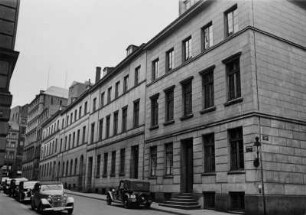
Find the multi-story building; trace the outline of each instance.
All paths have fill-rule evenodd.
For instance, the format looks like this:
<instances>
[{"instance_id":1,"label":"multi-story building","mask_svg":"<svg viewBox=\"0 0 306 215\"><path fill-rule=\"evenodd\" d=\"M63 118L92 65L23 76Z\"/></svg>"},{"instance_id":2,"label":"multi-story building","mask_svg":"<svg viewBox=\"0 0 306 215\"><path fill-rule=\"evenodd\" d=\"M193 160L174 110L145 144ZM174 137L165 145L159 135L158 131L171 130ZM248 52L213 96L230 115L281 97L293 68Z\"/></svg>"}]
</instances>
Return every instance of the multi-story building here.
<instances>
[{"instance_id":1,"label":"multi-story building","mask_svg":"<svg viewBox=\"0 0 306 215\"><path fill-rule=\"evenodd\" d=\"M22 165L22 160L23 150L25 139L25 134L27 118L27 104L23 106L17 106L11 109L10 119L9 124L9 132L7 138L6 154L6 158L4 163L4 167L5 175L10 175L11 177L15 177L19 175L21 175Z\"/></svg>"},{"instance_id":2,"label":"multi-story building","mask_svg":"<svg viewBox=\"0 0 306 215\"><path fill-rule=\"evenodd\" d=\"M203 207L221 210L233 210L244 211L248 214L263 214L265 210L272 214L303 214L305 210L306 168L304 146L306 139L305 89L306 45L306 15L305 4L299 1L233 1L201 1L195 4L146 44L147 62L146 116L145 171L145 178L151 182L151 188L157 199L166 199L178 193L192 193ZM254 147L257 136L262 147Z\"/></svg>"},{"instance_id":3,"label":"multi-story building","mask_svg":"<svg viewBox=\"0 0 306 215\"><path fill-rule=\"evenodd\" d=\"M62 107L67 105L68 97L68 90L62 88L56 87L50 87L45 91L41 91L31 102L28 106L28 114L26 132L26 137L24 149L23 160L23 165L22 167L24 176L30 179L38 179L39 169L39 163L41 143L41 135L42 131L41 126L45 121Z\"/></svg>"},{"instance_id":4,"label":"multi-story building","mask_svg":"<svg viewBox=\"0 0 306 215\"><path fill-rule=\"evenodd\" d=\"M14 50L17 27L20 0L13 0L9 1L5 0L0 0L0 17L1 21L0 34L0 171L4 163L4 159L6 142L6 137L8 133L8 123L10 116L10 108L12 101L12 96L9 91L10 81L18 58L19 52ZM1 178L1 171L0 176Z\"/></svg>"},{"instance_id":5,"label":"multi-story building","mask_svg":"<svg viewBox=\"0 0 306 215\"><path fill-rule=\"evenodd\" d=\"M100 81L99 68L95 84L74 101L62 112L56 116L61 122L62 128L57 134L60 142L56 160L48 159L49 164L41 166L43 172L50 172L50 165L67 187L88 191L102 192L115 186L120 178L135 178L149 180L155 201L163 201L180 193L190 193L202 207L226 211L244 211L248 214L264 214L264 210L271 214L304 214L306 163L304 150L306 122L304 94L306 88L304 71L306 67L306 42L305 37L306 21L305 4L299 1L257 1L253 0L211 1L180 1L180 16L147 43L139 47L131 45L127 48L128 56L115 67L106 67L104 76ZM43 129L47 129L56 121L54 117Z\"/></svg>"}]
</instances>

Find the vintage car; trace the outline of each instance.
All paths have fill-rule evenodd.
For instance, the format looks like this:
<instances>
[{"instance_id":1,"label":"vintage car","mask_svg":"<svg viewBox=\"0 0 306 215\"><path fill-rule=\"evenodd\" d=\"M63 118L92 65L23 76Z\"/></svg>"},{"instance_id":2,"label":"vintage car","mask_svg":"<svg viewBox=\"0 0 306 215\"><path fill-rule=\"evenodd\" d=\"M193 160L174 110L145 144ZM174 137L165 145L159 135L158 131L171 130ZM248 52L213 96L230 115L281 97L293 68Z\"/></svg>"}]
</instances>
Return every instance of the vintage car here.
<instances>
[{"instance_id":1,"label":"vintage car","mask_svg":"<svg viewBox=\"0 0 306 215\"><path fill-rule=\"evenodd\" d=\"M33 193L31 197L31 207L33 210L37 209L39 213L42 213L50 211L67 211L69 215L73 213L74 205L74 199L73 197L69 197L65 194L64 190L63 185L61 182L51 181L47 182L37 182L34 186Z\"/></svg>"},{"instance_id":2,"label":"vintage car","mask_svg":"<svg viewBox=\"0 0 306 215\"><path fill-rule=\"evenodd\" d=\"M5 194L9 194L10 188L10 184L12 179L11 178L7 178L7 180L6 178L3 184L3 191Z\"/></svg>"},{"instance_id":3,"label":"vintage car","mask_svg":"<svg viewBox=\"0 0 306 215\"><path fill-rule=\"evenodd\" d=\"M2 176L1 181L0 189L3 190L5 189L5 185L6 185L5 181L10 178L8 177L3 177Z\"/></svg>"},{"instance_id":4,"label":"vintage car","mask_svg":"<svg viewBox=\"0 0 306 215\"><path fill-rule=\"evenodd\" d=\"M146 181L134 180L121 180L117 189L113 189L107 193L107 204L111 206L112 202L116 203L120 203L123 204L125 208L128 208L132 206L137 206L135 207L143 206L147 208L150 208L152 202L151 198L150 187L150 183Z\"/></svg>"},{"instance_id":5,"label":"vintage car","mask_svg":"<svg viewBox=\"0 0 306 215\"><path fill-rule=\"evenodd\" d=\"M17 201L21 202L30 201L32 195L32 191L34 187L34 185L38 182L36 181L22 181L19 183L18 190L16 192L16 197Z\"/></svg>"},{"instance_id":6,"label":"vintage car","mask_svg":"<svg viewBox=\"0 0 306 215\"><path fill-rule=\"evenodd\" d=\"M28 181L28 179L23 177L19 178L13 178L11 181L9 191L9 196L14 197L16 197L16 195L19 191L19 183L23 181Z\"/></svg>"}]
</instances>

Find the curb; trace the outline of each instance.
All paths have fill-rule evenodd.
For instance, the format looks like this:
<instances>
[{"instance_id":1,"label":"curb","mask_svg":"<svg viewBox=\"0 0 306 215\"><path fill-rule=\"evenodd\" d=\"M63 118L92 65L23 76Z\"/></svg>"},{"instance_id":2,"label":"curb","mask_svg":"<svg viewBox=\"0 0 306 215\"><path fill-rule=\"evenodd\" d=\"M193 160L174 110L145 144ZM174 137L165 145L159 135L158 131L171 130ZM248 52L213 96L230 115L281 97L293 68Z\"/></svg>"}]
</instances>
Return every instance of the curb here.
<instances>
[{"instance_id":1,"label":"curb","mask_svg":"<svg viewBox=\"0 0 306 215\"><path fill-rule=\"evenodd\" d=\"M71 192L66 190L65 189L66 193L77 196L93 199L104 201L106 201L106 199L99 198L91 196L86 196L88 195L81 194L77 192ZM186 215L186 213L183 213L171 211L164 209L157 208L151 207L150 209L152 210L164 212L177 215Z\"/></svg>"}]
</instances>

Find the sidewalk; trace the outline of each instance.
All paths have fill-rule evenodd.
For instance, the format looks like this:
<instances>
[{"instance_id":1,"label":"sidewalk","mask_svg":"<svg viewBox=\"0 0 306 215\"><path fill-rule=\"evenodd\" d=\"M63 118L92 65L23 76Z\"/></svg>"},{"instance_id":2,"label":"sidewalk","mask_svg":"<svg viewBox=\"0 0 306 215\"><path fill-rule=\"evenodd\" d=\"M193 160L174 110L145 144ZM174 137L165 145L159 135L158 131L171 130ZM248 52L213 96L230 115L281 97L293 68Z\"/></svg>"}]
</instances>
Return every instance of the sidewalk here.
<instances>
[{"instance_id":1,"label":"sidewalk","mask_svg":"<svg viewBox=\"0 0 306 215\"><path fill-rule=\"evenodd\" d=\"M165 212L174 214L183 215L229 215L230 213L214 211L215 210L196 209L198 210L185 210L172 208L160 206L159 207L158 203L153 202L151 206L151 209ZM77 192L68 190L64 190L66 191L66 193L70 194L84 197L89 198L106 201L106 195L93 193L87 193Z\"/></svg>"}]
</instances>

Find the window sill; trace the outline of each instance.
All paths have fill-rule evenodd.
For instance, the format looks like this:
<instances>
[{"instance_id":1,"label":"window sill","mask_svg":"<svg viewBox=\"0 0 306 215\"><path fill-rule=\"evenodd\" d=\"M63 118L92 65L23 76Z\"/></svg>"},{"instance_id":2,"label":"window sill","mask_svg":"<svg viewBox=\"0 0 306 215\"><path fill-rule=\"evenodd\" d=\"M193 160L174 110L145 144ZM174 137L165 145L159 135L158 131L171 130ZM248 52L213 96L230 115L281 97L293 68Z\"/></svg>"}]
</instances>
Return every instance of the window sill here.
<instances>
[{"instance_id":1,"label":"window sill","mask_svg":"<svg viewBox=\"0 0 306 215\"><path fill-rule=\"evenodd\" d=\"M216 172L205 172L200 175L204 176L216 176Z\"/></svg>"},{"instance_id":2,"label":"window sill","mask_svg":"<svg viewBox=\"0 0 306 215\"><path fill-rule=\"evenodd\" d=\"M171 175L164 175L163 178L166 179L171 179L175 176Z\"/></svg>"},{"instance_id":3,"label":"window sill","mask_svg":"<svg viewBox=\"0 0 306 215\"><path fill-rule=\"evenodd\" d=\"M200 114L203 114L215 111L216 110L216 106L212 106L212 107L207 108L200 111Z\"/></svg>"},{"instance_id":4,"label":"window sill","mask_svg":"<svg viewBox=\"0 0 306 215\"><path fill-rule=\"evenodd\" d=\"M157 179L157 176L152 176L148 177L149 180L156 179Z\"/></svg>"},{"instance_id":5,"label":"window sill","mask_svg":"<svg viewBox=\"0 0 306 215\"><path fill-rule=\"evenodd\" d=\"M228 101L225 103L224 102L224 106L229 106L234 104L243 102L243 98L241 97L237 98L236 98L232 100Z\"/></svg>"},{"instance_id":6,"label":"window sill","mask_svg":"<svg viewBox=\"0 0 306 215\"><path fill-rule=\"evenodd\" d=\"M191 112L191 114L186 115L180 118L181 122L182 121L192 118L194 116Z\"/></svg>"},{"instance_id":7,"label":"window sill","mask_svg":"<svg viewBox=\"0 0 306 215\"><path fill-rule=\"evenodd\" d=\"M170 125L175 123L175 121L173 120L169 120L171 121L167 121L162 124L165 126Z\"/></svg>"},{"instance_id":8,"label":"window sill","mask_svg":"<svg viewBox=\"0 0 306 215\"><path fill-rule=\"evenodd\" d=\"M232 170L228 172L228 175L237 174L245 174L245 170Z\"/></svg>"},{"instance_id":9,"label":"window sill","mask_svg":"<svg viewBox=\"0 0 306 215\"><path fill-rule=\"evenodd\" d=\"M154 130L159 128L159 126L157 125L153 126L152 126L148 129L150 130Z\"/></svg>"}]
</instances>

